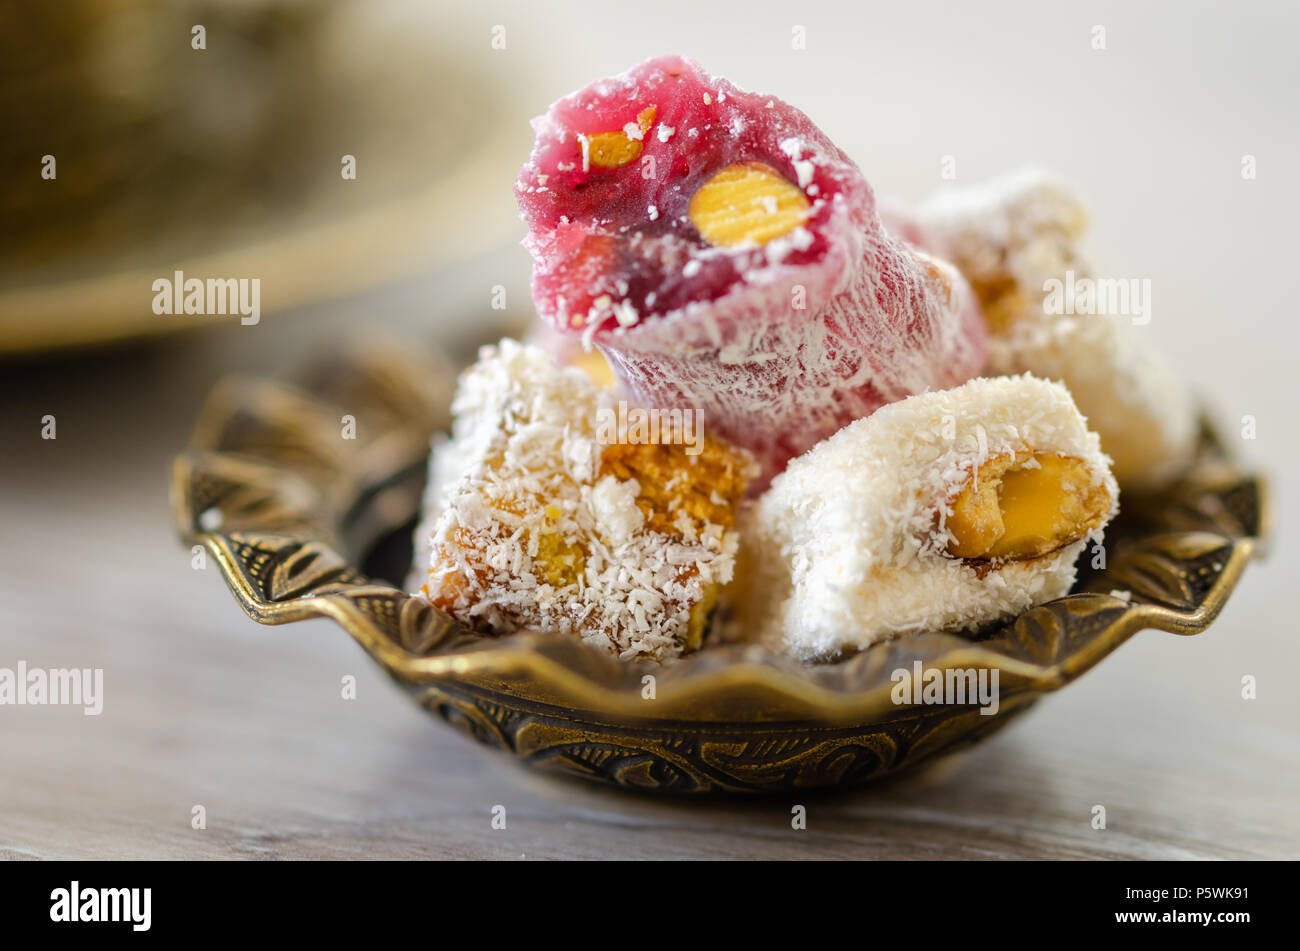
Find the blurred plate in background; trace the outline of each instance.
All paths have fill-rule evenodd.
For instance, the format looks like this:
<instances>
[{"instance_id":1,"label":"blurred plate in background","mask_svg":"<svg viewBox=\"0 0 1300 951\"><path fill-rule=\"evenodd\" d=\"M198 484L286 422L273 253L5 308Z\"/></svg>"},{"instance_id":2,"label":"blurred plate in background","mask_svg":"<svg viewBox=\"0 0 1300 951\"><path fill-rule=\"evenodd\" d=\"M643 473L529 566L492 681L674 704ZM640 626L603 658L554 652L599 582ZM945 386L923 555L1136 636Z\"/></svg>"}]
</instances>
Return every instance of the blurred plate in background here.
<instances>
[{"instance_id":1,"label":"blurred plate in background","mask_svg":"<svg viewBox=\"0 0 1300 951\"><path fill-rule=\"evenodd\" d=\"M518 226L512 203L503 201L531 135L505 120L507 85L487 67L489 57L469 52L456 10L404 0L239 0L67 0L54 5L15 5L0 11L0 55L16 68L0 90L0 111L9 126L0 153L0 353L90 345L199 327L234 318L154 314L152 282L181 270L187 278L259 278L262 315L350 293L498 245ZM344 155L355 157L356 179L343 176ZM45 155L53 155L55 178L42 178ZM203 25L205 49L193 48L195 25Z\"/></svg>"}]
</instances>

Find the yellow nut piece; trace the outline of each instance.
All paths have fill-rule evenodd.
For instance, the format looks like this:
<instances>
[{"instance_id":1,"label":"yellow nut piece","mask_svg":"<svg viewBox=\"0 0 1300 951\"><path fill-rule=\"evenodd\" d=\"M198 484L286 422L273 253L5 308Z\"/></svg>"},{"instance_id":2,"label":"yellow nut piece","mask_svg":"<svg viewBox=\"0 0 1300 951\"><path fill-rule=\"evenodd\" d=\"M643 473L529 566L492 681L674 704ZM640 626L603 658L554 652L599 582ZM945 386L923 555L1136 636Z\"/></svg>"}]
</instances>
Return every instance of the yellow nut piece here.
<instances>
[{"instance_id":1,"label":"yellow nut piece","mask_svg":"<svg viewBox=\"0 0 1300 951\"><path fill-rule=\"evenodd\" d=\"M995 334L1005 333L1019 315L1025 312L1031 304L1020 292L1014 279L1006 277L991 281L972 280L972 286L981 304L989 331Z\"/></svg>"},{"instance_id":2,"label":"yellow nut piece","mask_svg":"<svg viewBox=\"0 0 1300 951\"><path fill-rule=\"evenodd\" d=\"M597 168L614 169L628 164L639 157L643 148L641 139L630 137L622 130L598 133L589 137L587 149L589 164ZM651 105L637 115L637 123L642 139L649 130L657 113L656 107Z\"/></svg>"},{"instance_id":3,"label":"yellow nut piece","mask_svg":"<svg viewBox=\"0 0 1300 951\"><path fill-rule=\"evenodd\" d=\"M561 588L577 583L585 568L585 556L582 548L569 542L560 534L553 532L544 532L538 536L538 551L534 561L534 572L544 582L556 588Z\"/></svg>"},{"instance_id":4,"label":"yellow nut piece","mask_svg":"<svg viewBox=\"0 0 1300 951\"><path fill-rule=\"evenodd\" d=\"M610 364L600 351L594 349L590 351L582 351L572 359L571 365L578 367L594 382L601 387L610 388L616 384L616 378Z\"/></svg>"},{"instance_id":5,"label":"yellow nut piece","mask_svg":"<svg viewBox=\"0 0 1300 951\"><path fill-rule=\"evenodd\" d=\"M1024 452L992 458L978 469L952 502L952 512L946 523L953 539L947 550L951 556L975 560L1021 560L1045 555L1082 538L1104 522L1113 502L1105 485L1095 480L1086 465L1079 459L1058 454Z\"/></svg>"},{"instance_id":6,"label":"yellow nut piece","mask_svg":"<svg viewBox=\"0 0 1300 951\"><path fill-rule=\"evenodd\" d=\"M810 204L803 191L770 166L759 162L746 162L725 166L697 189L688 206L688 216L702 237L711 244L730 247L748 243L763 244L787 234L807 220Z\"/></svg>"}]
</instances>

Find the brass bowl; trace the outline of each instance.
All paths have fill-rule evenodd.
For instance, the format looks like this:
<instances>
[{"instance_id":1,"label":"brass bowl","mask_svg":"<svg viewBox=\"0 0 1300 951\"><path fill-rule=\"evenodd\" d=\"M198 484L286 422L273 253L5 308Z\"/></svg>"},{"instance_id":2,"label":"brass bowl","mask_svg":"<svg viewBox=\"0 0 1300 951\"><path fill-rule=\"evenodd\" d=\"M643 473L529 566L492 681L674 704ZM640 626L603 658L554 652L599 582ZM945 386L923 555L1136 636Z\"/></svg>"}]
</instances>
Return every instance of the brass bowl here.
<instances>
[{"instance_id":1,"label":"brass bowl","mask_svg":"<svg viewBox=\"0 0 1300 951\"><path fill-rule=\"evenodd\" d=\"M571 639L529 633L499 639L476 636L425 602L366 574L380 538L406 551L422 488L430 434L445 425L451 371L412 348L370 347L313 370L300 385L234 378L217 385L202 411L189 448L175 459L172 490L175 523L186 544L205 544L244 611L262 624L278 624L320 616L332 618L428 710L477 739L536 767L627 788L679 793L778 791L854 784L947 753L992 734L1047 693L1072 682L1143 628L1188 635L1205 630L1219 613L1265 533L1267 492L1259 477L1236 467L1207 426L1195 470L1159 498L1124 498L1125 510L1108 535L1106 568L1083 573L1073 594L1036 608L979 639L932 632L881 644L833 665L805 666L755 646L718 646L660 668L628 664ZM920 660L927 669L996 669L999 677L999 712L984 716L975 705L899 706L891 700L892 673ZM355 417L356 439L342 438L343 415Z\"/></svg>"}]
</instances>

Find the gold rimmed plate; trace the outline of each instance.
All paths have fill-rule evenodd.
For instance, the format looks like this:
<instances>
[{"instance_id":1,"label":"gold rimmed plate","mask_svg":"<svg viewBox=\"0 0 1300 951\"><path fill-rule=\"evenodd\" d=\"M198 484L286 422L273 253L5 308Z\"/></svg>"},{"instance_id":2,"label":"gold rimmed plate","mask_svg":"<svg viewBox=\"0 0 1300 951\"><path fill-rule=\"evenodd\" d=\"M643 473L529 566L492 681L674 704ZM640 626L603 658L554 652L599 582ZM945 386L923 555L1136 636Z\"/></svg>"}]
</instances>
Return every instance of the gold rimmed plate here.
<instances>
[{"instance_id":1,"label":"gold rimmed plate","mask_svg":"<svg viewBox=\"0 0 1300 951\"><path fill-rule=\"evenodd\" d=\"M123 5L71 0L0 31L0 51L22 78L0 93L0 109L12 127L0 147L0 345L0 355L89 346L218 326L226 313L177 315L154 311L157 279L258 280L259 318L420 274L509 242L518 223L512 195L497 186L513 178L530 137L526 125L499 121L519 103L494 60L460 42L463 14L406 0L322 0L216 5L205 11L206 48L191 48L193 10L159 0Z\"/></svg>"},{"instance_id":2,"label":"gold rimmed plate","mask_svg":"<svg viewBox=\"0 0 1300 951\"><path fill-rule=\"evenodd\" d=\"M175 459L172 489L175 524L186 544L201 543L212 553L240 607L261 624L278 624L329 616L425 708L473 737L532 766L627 788L679 793L776 791L850 785L924 762L984 738L1029 708L1038 697L1071 683L1143 628L1190 636L1210 626L1261 543L1268 496L1260 478L1235 464L1207 426L1197 463L1184 479L1157 497L1124 499L1124 512L1108 533L1106 567L1084 571L1070 596L1039 606L979 639L944 633L919 634L880 644L838 663L807 666L755 646L711 646L663 668L628 664L571 639L532 633L502 638L479 637L393 582L403 576L424 479L430 435L445 425L452 375L445 362L399 346L374 345L316 369L296 383L234 378L219 384L204 407L190 446ZM992 715L975 704L895 704L896 670L913 671L918 661L924 671L997 671L999 703ZM339 419L354 416L357 439L340 439Z\"/></svg>"}]
</instances>

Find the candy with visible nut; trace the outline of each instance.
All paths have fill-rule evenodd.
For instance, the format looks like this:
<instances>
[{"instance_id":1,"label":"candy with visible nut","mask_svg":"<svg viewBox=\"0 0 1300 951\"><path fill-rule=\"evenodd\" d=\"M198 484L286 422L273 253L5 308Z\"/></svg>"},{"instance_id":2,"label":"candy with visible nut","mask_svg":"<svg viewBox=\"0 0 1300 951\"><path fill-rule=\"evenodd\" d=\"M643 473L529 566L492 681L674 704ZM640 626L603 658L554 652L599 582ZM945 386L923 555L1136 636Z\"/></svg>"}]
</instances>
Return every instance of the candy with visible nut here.
<instances>
[{"instance_id":1,"label":"candy with visible nut","mask_svg":"<svg viewBox=\"0 0 1300 951\"><path fill-rule=\"evenodd\" d=\"M1098 481L1083 459L1057 453L1022 451L994 456L970 472L968 479L952 501L946 525L953 539L946 549L949 554L971 560L1001 561L1034 558L1049 554L1085 537L1107 520L1114 501L1105 484Z\"/></svg>"},{"instance_id":2,"label":"candy with visible nut","mask_svg":"<svg viewBox=\"0 0 1300 951\"><path fill-rule=\"evenodd\" d=\"M909 397L854 423L791 462L742 522L745 572L732 606L731 633L758 639L805 660L825 660L901 634L974 629L1067 593L1075 578L1075 561L1090 539L1098 541L1117 507L1118 490L1098 441L1063 386L1024 376L974 380L954 389Z\"/></svg>"},{"instance_id":3,"label":"candy with visible nut","mask_svg":"<svg viewBox=\"0 0 1300 951\"><path fill-rule=\"evenodd\" d=\"M915 240L956 263L979 295L989 330L987 374L1029 374L1064 382L1114 462L1114 472L1121 486L1140 491L1158 490L1186 469L1195 451L1197 432L1195 407L1188 390L1153 346L1139 338L1143 330L1132 326L1131 315L1073 313L1073 305L1060 314L1047 307L1048 286L1081 287L1097 279L1081 250L1088 219L1083 203L1067 185L1050 175L1030 168L979 185L940 192L913 215Z\"/></svg>"},{"instance_id":4,"label":"candy with visible nut","mask_svg":"<svg viewBox=\"0 0 1300 951\"><path fill-rule=\"evenodd\" d=\"M455 402L453 438L435 443L430 493L436 508L422 593L435 605L486 634L531 629L574 636L626 659L664 661L701 645L719 588L731 579L738 538L732 523L755 467L749 455L671 417L650 442L610 424L628 409L576 368L559 368L542 350L506 340L482 351L479 361L463 375Z\"/></svg>"},{"instance_id":5,"label":"candy with visible nut","mask_svg":"<svg viewBox=\"0 0 1300 951\"><path fill-rule=\"evenodd\" d=\"M717 433L753 452L763 468L757 491L797 453L885 403L923 390L956 385L977 373L984 360L984 333L977 300L959 272L889 234L876 214L874 194L861 172L805 115L780 100L740 89L683 57L666 55L562 98L533 123L538 138L515 186L519 205L530 231L524 242L534 257L532 292L539 314L558 332L579 338L605 352L617 376L644 405L701 409Z\"/></svg>"}]
</instances>

